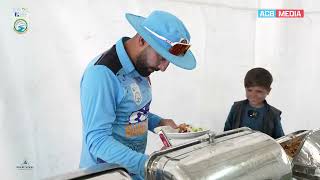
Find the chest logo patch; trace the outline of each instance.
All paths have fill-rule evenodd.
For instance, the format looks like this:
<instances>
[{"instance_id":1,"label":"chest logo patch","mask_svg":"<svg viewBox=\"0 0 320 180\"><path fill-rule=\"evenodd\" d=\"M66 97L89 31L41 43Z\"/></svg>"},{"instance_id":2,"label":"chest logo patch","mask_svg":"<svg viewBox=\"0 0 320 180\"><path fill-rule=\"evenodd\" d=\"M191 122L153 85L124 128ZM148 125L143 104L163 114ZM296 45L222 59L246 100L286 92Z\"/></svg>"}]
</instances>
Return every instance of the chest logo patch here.
<instances>
[{"instance_id":1,"label":"chest logo patch","mask_svg":"<svg viewBox=\"0 0 320 180\"><path fill-rule=\"evenodd\" d=\"M139 105L140 105L142 101L142 97L141 92L139 87L136 83L132 83L130 86L133 96L133 98L136 104Z\"/></svg>"}]
</instances>

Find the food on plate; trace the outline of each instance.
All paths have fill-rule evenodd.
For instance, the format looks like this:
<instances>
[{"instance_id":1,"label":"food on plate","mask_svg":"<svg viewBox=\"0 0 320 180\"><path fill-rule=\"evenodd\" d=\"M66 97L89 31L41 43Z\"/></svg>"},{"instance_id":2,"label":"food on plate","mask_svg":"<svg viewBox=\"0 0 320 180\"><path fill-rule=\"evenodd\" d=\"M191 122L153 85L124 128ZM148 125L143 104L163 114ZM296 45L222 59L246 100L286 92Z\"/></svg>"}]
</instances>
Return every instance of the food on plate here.
<instances>
[{"instance_id":1,"label":"food on plate","mask_svg":"<svg viewBox=\"0 0 320 180\"><path fill-rule=\"evenodd\" d=\"M191 125L184 123L182 125L181 123L178 127L179 131L179 133L196 132L203 131L203 129L201 128L196 128L191 126Z\"/></svg>"},{"instance_id":2,"label":"food on plate","mask_svg":"<svg viewBox=\"0 0 320 180\"><path fill-rule=\"evenodd\" d=\"M179 131L179 133L191 132L192 128L191 126L185 123L184 123L182 125L181 123L178 127Z\"/></svg>"}]
</instances>

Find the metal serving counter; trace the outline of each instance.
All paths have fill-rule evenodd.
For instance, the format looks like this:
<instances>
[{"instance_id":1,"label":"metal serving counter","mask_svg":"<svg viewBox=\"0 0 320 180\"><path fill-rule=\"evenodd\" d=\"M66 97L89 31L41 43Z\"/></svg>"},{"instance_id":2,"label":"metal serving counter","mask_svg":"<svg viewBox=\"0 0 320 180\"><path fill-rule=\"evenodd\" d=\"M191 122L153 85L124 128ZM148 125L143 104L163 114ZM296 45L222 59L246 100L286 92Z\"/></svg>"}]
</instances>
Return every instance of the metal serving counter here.
<instances>
[{"instance_id":1,"label":"metal serving counter","mask_svg":"<svg viewBox=\"0 0 320 180\"><path fill-rule=\"evenodd\" d=\"M81 180L131 180L130 176L125 169L115 165L101 164L99 164L86 169L80 169L75 171L60 175L52 177L45 179L46 180L76 180L74 179Z\"/></svg>"},{"instance_id":2,"label":"metal serving counter","mask_svg":"<svg viewBox=\"0 0 320 180\"><path fill-rule=\"evenodd\" d=\"M224 132L215 136L209 134L208 137L190 142L152 154L146 164L145 171L145 175L147 180L173 179L177 180L206 179L222 179L226 180L241 179L245 180L268 179L292 179L291 163L285 152L279 144L269 136L259 132L246 128L240 128L233 130Z\"/></svg>"},{"instance_id":3,"label":"metal serving counter","mask_svg":"<svg viewBox=\"0 0 320 180\"><path fill-rule=\"evenodd\" d=\"M150 180L190 180L205 179L242 180L279 179L283 180L292 179L320 179L320 130L312 130L308 131L304 130L297 131L275 140L266 134L246 128L241 128L221 133L216 135L211 132L204 136L170 148L151 154L145 166L145 179ZM87 169L84 169L47 179L49 180L72 179L88 179L93 180L112 179L116 179L126 180L131 178L125 169L118 166L112 166L104 164L100 164Z\"/></svg>"}]
</instances>

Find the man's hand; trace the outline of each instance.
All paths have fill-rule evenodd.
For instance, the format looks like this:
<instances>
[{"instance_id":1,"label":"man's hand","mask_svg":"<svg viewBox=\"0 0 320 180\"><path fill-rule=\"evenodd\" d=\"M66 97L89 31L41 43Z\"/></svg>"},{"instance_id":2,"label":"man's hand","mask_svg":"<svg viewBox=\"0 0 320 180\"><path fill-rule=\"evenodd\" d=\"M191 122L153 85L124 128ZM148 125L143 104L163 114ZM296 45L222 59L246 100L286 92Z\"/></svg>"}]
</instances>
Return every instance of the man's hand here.
<instances>
[{"instance_id":1,"label":"man's hand","mask_svg":"<svg viewBox=\"0 0 320 180\"><path fill-rule=\"evenodd\" d=\"M161 120L160 121L159 126L169 126L175 129L178 128L178 127L175 122L171 119L163 119Z\"/></svg>"}]
</instances>

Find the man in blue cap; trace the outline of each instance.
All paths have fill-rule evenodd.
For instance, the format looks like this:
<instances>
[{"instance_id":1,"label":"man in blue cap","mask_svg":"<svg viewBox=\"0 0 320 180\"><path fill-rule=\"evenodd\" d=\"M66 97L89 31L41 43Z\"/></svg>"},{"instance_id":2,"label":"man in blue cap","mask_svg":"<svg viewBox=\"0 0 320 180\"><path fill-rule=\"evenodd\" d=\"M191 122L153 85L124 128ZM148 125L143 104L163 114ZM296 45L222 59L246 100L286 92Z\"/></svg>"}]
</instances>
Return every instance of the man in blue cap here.
<instances>
[{"instance_id":1,"label":"man in blue cap","mask_svg":"<svg viewBox=\"0 0 320 180\"><path fill-rule=\"evenodd\" d=\"M190 35L182 21L170 13L162 11L154 11L146 18L130 14L126 14L127 19L137 32L133 38L123 37L110 49L93 59L84 72L81 82L81 105L83 124L83 135L82 150L80 166L82 168L89 167L96 164L103 163L117 164L127 169L134 179L144 179L144 166L148 156L144 154L145 152L147 140L147 131L152 130L158 126L170 126L177 129L177 126L173 120L169 119L164 119L148 111L152 99L149 75L158 70L165 71L169 64L172 63L179 67L190 70L195 68L196 61L190 49Z\"/></svg>"}]
</instances>

